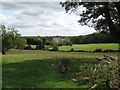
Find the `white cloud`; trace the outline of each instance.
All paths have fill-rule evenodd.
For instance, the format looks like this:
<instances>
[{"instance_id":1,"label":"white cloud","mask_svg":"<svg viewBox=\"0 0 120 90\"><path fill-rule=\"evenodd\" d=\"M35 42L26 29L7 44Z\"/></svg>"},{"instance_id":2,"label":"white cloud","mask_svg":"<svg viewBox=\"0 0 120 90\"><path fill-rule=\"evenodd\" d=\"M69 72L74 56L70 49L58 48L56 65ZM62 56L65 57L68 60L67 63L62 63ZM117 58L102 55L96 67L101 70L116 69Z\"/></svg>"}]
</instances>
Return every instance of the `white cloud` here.
<instances>
[{"instance_id":1,"label":"white cloud","mask_svg":"<svg viewBox=\"0 0 120 90\"><path fill-rule=\"evenodd\" d=\"M16 28L18 28L20 33L25 36L26 35L38 35L43 36L56 35L67 36L88 34L93 32L96 31L92 28L91 28L84 26L80 26L78 22L77 22L79 19L80 18L78 14L71 14L65 13L65 11L61 6L60 8L59 3L55 2L51 3L53 2L42 3L44 2L36 3L27 3L23 2L25 3L3 3L2 6L3 14L0 14L1 21L0 24L3 24L15 27ZM6 14L5 16L4 14L4 10L14 10L13 14L10 16Z\"/></svg>"}]
</instances>

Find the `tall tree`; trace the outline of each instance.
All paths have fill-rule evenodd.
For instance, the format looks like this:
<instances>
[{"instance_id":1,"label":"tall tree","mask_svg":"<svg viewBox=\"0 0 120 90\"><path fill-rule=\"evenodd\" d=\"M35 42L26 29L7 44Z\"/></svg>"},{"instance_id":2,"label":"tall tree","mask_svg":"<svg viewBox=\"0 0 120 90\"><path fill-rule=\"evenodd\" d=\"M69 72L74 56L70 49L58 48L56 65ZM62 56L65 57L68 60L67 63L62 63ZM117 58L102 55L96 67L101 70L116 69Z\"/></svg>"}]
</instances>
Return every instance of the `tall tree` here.
<instances>
[{"instance_id":1,"label":"tall tree","mask_svg":"<svg viewBox=\"0 0 120 90\"><path fill-rule=\"evenodd\" d=\"M2 35L0 35L2 38L2 49L1 50L2 54L6 54L6 53L9 49L14 48L23 49L24 45L25 47L26 41L25 39L20 37L20 34L18 34L18 31L13 28L9 28L8 31L5 25L0 25L0 30L2 33Z\"/></svg>"},{"instance_id":2,"label":"tall tree","mask_svg":"<svg viewBox=\"0 0 120 90\"><path fill-rule=\"evenodd\" d=\"M74 2L70 1L68 2L60 2L60 5L65 8L65 9L67 13L69 12L73 12L79 9L80 6L84 7L86 9L81 13L80 14L80 20L78 22L82 25L88 25L90 27L94 27L97 31L110 33L110 35L117 39L117 40L120 46L120 1L118 2Z\"/></svg>"}]
</instances>

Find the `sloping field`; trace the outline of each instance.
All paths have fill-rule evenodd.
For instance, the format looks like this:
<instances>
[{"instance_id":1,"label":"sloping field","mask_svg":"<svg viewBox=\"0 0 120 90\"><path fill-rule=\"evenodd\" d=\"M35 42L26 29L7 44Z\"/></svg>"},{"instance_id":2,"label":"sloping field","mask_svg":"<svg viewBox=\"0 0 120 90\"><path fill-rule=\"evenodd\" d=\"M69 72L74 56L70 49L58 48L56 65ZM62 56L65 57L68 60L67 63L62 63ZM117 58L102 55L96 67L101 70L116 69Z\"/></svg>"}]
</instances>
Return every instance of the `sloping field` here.
<instances>
[{"instance_id":1,"label":"sloping field","mask_svg":"<svg viewBox=\"0 0 120 90\"><path fill-rule=\"evenodd\" d=\"M18 50L12 49L14 50L9 50L7 53L7 55L3 55L2 66L3 78L3 88L88 88L92 86L91 84L85 85L81 85L77 83L74 83L71 79L74 75L79 69L80 65L84 65L85 63L89 65L92 65L100 63L96 60L95 60L94 56L101 57L105 54L108 55L112 56L117 58L117 53L91 53L83 52L85 53L75 52L59 52L34 50ZM62 60L67 60L68 67L70 68L70 71L66 72L65 74L61 74L59 71L58 66L59 61L61 61Z\"/></svg>"},{"instance_id":2,"label":"sloping field","mask_svg":"<svg viewBox=\"0 0 120 90\"><path fill-rule=\"evenodd\" d=\"M108 44L74 44L74 45L70 47L71 46L63 46L59 47L59 50L63 50L67 51L71 50L72 47L74 50L81 50L90 51L94 51L96 49L109 50L107 49L114 50L118 50L118 44L116 43L108 43L110 44L106 43Z\"/></svg>"}]
</instances>

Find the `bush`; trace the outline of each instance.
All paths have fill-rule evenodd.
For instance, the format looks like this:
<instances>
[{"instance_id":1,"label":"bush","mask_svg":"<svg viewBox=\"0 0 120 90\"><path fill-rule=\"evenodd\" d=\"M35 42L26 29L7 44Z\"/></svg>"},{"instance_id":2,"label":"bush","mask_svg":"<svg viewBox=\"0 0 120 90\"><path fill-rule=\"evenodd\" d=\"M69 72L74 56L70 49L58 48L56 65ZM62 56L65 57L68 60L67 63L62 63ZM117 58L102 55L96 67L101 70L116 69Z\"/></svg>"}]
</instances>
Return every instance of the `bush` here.
<instances>
[{"instance_id":1,"label":"bush","mask_svg":"<svg viewBox=\"0 0 120 90\"><path fill-rule=\"evenodd\" d=\"M101 52L103 50L99 48L97 49L96 49L92 52Z\"/></svg>"},{"instance_id":2,"label":"bush","mask_svg":"<svg viewBox=\"0 0 120 90\"><path fill-rule=\"evenodd\" d=\"M39 45L36 45L35 50L39 50Z\"/></svg>"},{"instance_id":3,"label":"bush","mask_svg":"<svg viewBox=\"0 0 120 90\"><path fill-rule=\"evenodd\" d=\"M23 49L27 50L33 50L33 49L30 44Z\"/></svg>"},{"instance_id":4,"label":"bush","mask_svg":"<svg viewBox=\"0 0 120 90\"><path fill-rule=\"evenodd\" d=\"M53 45L53 47L52 51L58 51L58 46L57 45Z\"/></svg>"},{"instance_id":5,"label":"bush","mask_svg":"<svg viewBox=\"0 0 120 90\"><path fill-rule=\"evenodd\" d=\"M70 51L74 51L74 49L72 47Z\"/></svg>"},{"instance_id":6,"label":"bush","mask_svg":"<svg viewBox=\"0 0 120 90\"><path fill-rule=\"evenodd\" d=\"M42 43L38 45L37 44L35 50L41 50L45 48L43 44Z\"/></svg>"},{"instance_id":7,"label":"bush","mask_svg":"<svg viewBox=\"0 0 120 90\"><path fill-rule=\"evenodd\" d=\"M45 50L49 50L49 47L45 47Z\"/></svg>"}]
</instances>

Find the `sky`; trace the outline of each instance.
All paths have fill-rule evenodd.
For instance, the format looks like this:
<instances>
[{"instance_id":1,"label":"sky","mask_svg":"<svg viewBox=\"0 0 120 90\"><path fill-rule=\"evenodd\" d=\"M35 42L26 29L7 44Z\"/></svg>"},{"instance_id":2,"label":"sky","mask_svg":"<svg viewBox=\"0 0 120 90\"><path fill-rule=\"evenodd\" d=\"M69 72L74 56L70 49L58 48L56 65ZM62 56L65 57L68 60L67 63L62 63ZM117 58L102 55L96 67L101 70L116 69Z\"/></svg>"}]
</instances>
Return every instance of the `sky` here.
<instances>
[{"instance_id":1,"label":"sky","mask_svg":"<svg viewBox=\"0 0 120 90\"><path fill-rule=\"evenodd\" d=\"M16 28L22 36L74 36L90 34L94 32L95 32L94 28L91 28L87 26L82 26L77 22L80 18L79 14L85 9L82 7L80 7L78 12L72 13L66 13L64 8L62 8L59 4L59 2L3 2L1 3L0 12L0 24Z\"/></svg>"}]
</instances>

